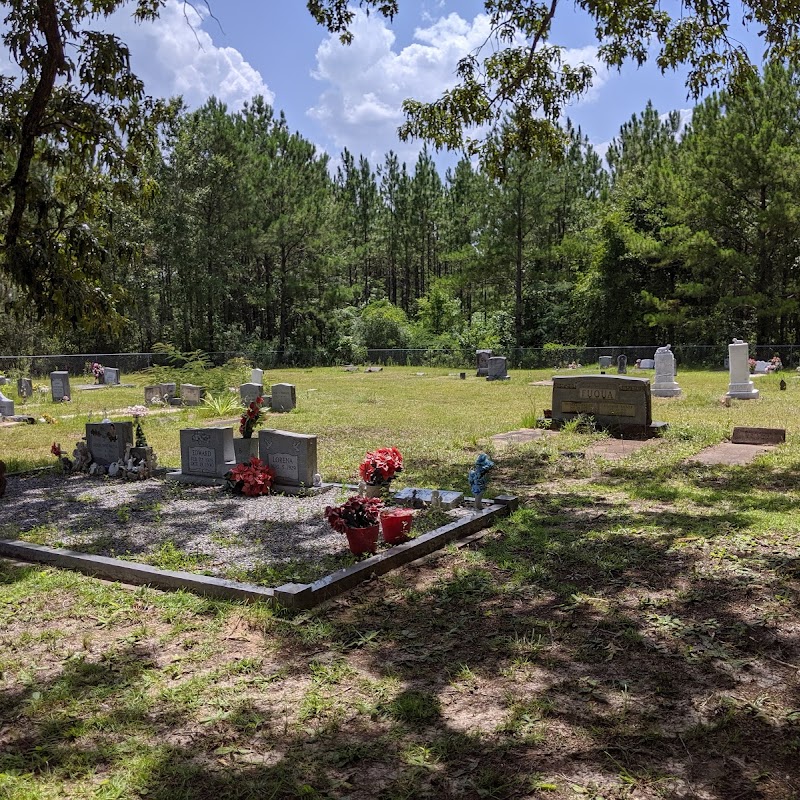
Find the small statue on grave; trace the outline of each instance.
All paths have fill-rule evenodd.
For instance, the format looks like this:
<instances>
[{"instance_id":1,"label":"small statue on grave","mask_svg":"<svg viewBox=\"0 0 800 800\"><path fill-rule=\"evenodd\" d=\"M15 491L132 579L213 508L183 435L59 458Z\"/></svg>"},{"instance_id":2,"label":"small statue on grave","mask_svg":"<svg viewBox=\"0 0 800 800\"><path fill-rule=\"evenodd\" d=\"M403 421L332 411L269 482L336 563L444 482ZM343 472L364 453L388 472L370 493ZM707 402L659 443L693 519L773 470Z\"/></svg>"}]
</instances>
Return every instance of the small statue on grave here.
<instances>
[{"instance_id":1,"label":"small statue on grave","mask_svg":"<svg viewBox=\"0 0 800 800\"><path fill-rule=\"evenodd\" d=\"M431 494L431 508L436 511L442 510L441 509L442 504L441 500L441 496L439 490L434 489Z\"/></svg>"},{"instance_id":2,"label":"small statue on grave","mask_svg":"<svg viewBox=\"0 0 800 800\"><path fill-rule=\"evenodd\" d=\"M480 453L476 460L475 465L469 470L468 477L471 490L475 498L475 506L476 510L482 509L482 496L488 485L488 473L495 465L486 453Z\"/></svg>"},{"instance_id":3,"label":"small statue on grave","mask_svg":"<svg viewBox=\"0 0 800 800\"><path fill-rule=\"evenodd\" d=\"M74 469L78 471L86 471L92 462L92 458L85 440L79 440L76 444L73 454L74 465Z\"/></svg>"}]
</instances>

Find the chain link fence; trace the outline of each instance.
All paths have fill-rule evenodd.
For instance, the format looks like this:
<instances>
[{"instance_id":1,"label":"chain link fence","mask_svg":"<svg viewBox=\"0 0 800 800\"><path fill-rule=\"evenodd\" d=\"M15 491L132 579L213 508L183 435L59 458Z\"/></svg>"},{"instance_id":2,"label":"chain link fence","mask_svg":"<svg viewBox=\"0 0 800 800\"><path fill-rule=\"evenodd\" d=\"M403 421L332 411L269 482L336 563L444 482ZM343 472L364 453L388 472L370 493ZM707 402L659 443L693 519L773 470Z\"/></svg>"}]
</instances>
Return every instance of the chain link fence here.
<instances>
[{"instance_id":1,"label":"chain link fence","mask_svg":"<svg viewBox=\"0 0 800 800\"><path fill-rule=\"evenodd\" d=\"M79 354L29 355L0 355L0 373L11 376L43 377L56 370L68 371L72 375L89 375L92 361L120 369L123 374L141 371L150 366L168 366L168 355L161 353L85 353ZM506 355L510 369L558 369L574 363L586 366L598 364L600 356L610 356L615 364L618 356L624 354L631 366L639 359L653 359L656 347L652 345L639 346L572 347L551 345L543 348L514 348L506 351L498 350L495 355ZM476 353L457 350L423 349L367 349L365 362L373 364L424 367L443 367L453 369L475 369ZM242 352L223 351L206 354L214 365L222 365L234 357L246 358L261 368L332 366L343 363L322 350L260 351L255 359ZM722 370L726 368L727 346L676 345L672 348L679 366ZM800 345L750 345L750 355L757 360L769 361L775 354L779 355L785 368L797 368L800 364Z\"/></svg>"}]
</instances>

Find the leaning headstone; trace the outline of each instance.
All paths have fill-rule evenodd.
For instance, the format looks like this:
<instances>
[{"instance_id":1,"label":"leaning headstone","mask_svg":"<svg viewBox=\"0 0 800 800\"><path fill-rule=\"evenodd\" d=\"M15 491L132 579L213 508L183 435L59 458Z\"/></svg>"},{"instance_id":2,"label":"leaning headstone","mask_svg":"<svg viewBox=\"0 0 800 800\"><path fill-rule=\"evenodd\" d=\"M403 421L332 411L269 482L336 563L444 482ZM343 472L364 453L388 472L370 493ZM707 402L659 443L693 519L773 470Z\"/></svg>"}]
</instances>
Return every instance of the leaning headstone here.
<instances>
[{"instance_id":1,"label":"leaning headstone","mask_svg":"<svg viewBox=\"0 0 800 800\"><path fill-rule=\"evenodd\" d=\"M250 383L263 385L263 370L261 369L255 368L251 370L251 376Z\"/></svg>"},{"instance_id":2,"label":"leaning headstone","mask_svg":"<svg viewBox=\"0 0 800 800\"><path fill-rule=\"evenodd\" d=\"M623 376L588 375L584 376L557 376L553 378L552 413L552 426L560 428L564 423L582 416L591 417L597 426L623 435L636 436L652 436L666 428L666 423L653 421L649 379Z\"/></svg>"},{"instance_id":3,"label":"leaning headstone","mask_svg":"<svg viewBox=\"0 0 800 800\"><path fill-rule=\"evenodd\" d=\"M489 360L492 356L492 350L476 350L476 361L477 371L476 373L478 377L487 377L489 368Z\"/></svg>"},{"instance_id":4,"label":"leaning headstone","mask_svg":"<svg viewBox=\"0 0 800 800\"><path fill-rule=\"evenodd\" d=\"M624 354L620 354L617 359L617 374L627 374L627 356Z\"/></svg>"},{"instance_id":5,"label":"leaning headstone","mask_svg":"<svg viewBox=\"0 0 800 800\"><path fill-rule=\"evenodd\" d=\"M507 373L507 358L505 357L494 356L488 359L488 369L487 380L491 381L498 380L508 380L511 378Z\"/></svg>"},{"instance_id":6,"label":"leaning headstone","mask_svg":"<svg viewBox=\"0 0 800 800\"><path fill-rule=\"evenodd\" d=\"M600 369L607 369L611 367L613 360L613 356L599 356L599 365Z\"/></svg>"},{"instance_id":7,"label":"leaning headstone","mask_svg":"<svg viewBox=\"0 0 800 800\"><path fill-rule=\"evenodd\" d=\"M193 428L180 430L181 468L180 473L168 473L168 478L175 478L185 482L191 482L192 478L208 479L209 483L222 482L224 475L236 465L233 441L233 428L220 428Z\"/></svg>"},{"instance_id":8,"label":"leaning headstone","mask_svg":"<svg viewBox=\"0 0 800 800\"><path fill-rule=\"evenodd\" d=\"M180 398L183 405L188 406L196 406L200 405L202 397L205 391L203 387L192 384L181 384L180 391Z\"/></svg>"},{"instance_id":9,"label":"leaning headstone","mask_svg":"<svg viewBox=\"0 0 800 800\"><path fill-rule=\"evenodd\" d=\"M17 381L17 391L21 399L22 398L30 398L33 394L33 386L31 378L19 378Z\"/></svg>"},{"instance_id":10,"label":"leaning headstone","mask_svg":"<svg viewBox=\"0 0 800 800\"><path fill-rule=\"evenodd\" d=\"M0 390L0 416L10 417L15 415L14 406L14 402L9 398L7 398Z\"/></svg>"},{"instance_id":11,"label":"leaning headstone","mask_svg":"<svg viewBox=\"0 0 800 800\"><path fill-rule=\"evenodd\" d=\"M295 385L284 383L271 385L271 410L278 412L287 412L293 410L296 406L296 389Z\"/></svg>"},{"instance_id":12,"label":"leaning headstone","mask_svg":"<svg viewBox=\"0 0 800 800\"><path fill-rule=\"evenodd\" d=\"M120 371L118 368L104 367L103 382L106 385L120 385Z\"/></svg>"},{"instance_id":13,"label":"leaning headstone","mask_svg":"<svg viewBox=\"0 0 800 800\"><path fill-rule=\"evenodd\" d=\"M69 380L69 373L66 371L55 371L50 373L51 389L51 394L53 402L60 402L65 398L69 398L71 395Z\"/></svg>"},{"instance_id":14,"label":"leaning headstone","mask_svg":"<svg viewBox=\"0 0 800 800\"><path fill-rule=\"evenodd\" d=\"M675 380L675 360L674 355L671 350L671 345L666 345L657 349L654 357L655 365L655 380L651 390L652 396L663 397L677 397L681 395L681 389Z\"/></svg>"},{"instance_id":15,"label":"leaning headstone","mask_svg":"<svg viewBox=\"0 0 800 800\"><path fill-rule=\"evenodd\" d=\"M263 384L251 382L240 385L239 389L240 399L244 405L248 405L259 397L263 397Z\"/></svg>"},{"instance_id":16,"label":"leaning headstone","mask_svg":"<svg viewBox=\"0 0 800 800\"><path fill-rule=\"evenodd\" d=\"M741 339L734 339L732 343L728 345L729 361L729 371L730 381L727 396L740 399L758 399L759 393L750 379L749 362L749 345Z\"/></svg>"},{"instance_id":17,"label":"leaning headstone","mask_svg":"<svg viewBox=\"0 0 800 800\"><path fill-rule=\"evenodd\" d=\"M85 428L87 446L92 459L95 463L107 466L126 457L126 448L134 445L133 429L133 422L102 422L100 423L87 423Z\"/></svg>"},{"instance_id":18,"label":"leaning headstone","mask_svg":"<svg viewBox=\"0 0 800 800\"><path fill-rule=\"evenodd\" d=\"M276 472L275 487L279 492L281 485L292 487L314 487L314 476L317 472L317 439L315 435L304 434L272 429L259 431L259 456Z\"/></svg>"}]
</instances>

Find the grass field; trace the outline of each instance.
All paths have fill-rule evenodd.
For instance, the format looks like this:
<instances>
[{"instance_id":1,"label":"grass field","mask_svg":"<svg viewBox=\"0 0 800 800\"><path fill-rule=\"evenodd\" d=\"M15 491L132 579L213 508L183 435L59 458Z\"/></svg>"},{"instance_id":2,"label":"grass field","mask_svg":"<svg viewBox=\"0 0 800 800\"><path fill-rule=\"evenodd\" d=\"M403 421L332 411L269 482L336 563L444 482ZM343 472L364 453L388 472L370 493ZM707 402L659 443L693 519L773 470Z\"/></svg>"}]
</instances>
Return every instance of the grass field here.
<instances>
[{"instance_id":1,"label":"grass field","mask_svg":"<svg viewBox=\"0 0 800 800\"><path fill-rule=\"evenodd\" d=\"M0 562L0 798L183 798L637 798L800 799L800 431L800 379L787 373L788 391L778 391L779 375L756 379L762 399L721 405L728 374L686 371L677 376L685 397L654 401L654 417L671 423L664 442L616 462L574 456L602 436L571 431L498 453L492 493L513 492L522 498L522 509L480 541L397 571L310 613L298 614L110 584L64 571ZM515 372L510 382L462 381L445 370L388 368L374 375L323 369L271 372L268 380L296 383L299 409L270 419L267 426L319 434L321 474L328 480L351 480L365 449L391 443L401 448L407 465L400 484L466 489L465 472L490 435L529 425L549 404L550 388L527 385L553 371ZM145 376L122 377L137 388L74 392L71 404L29 406L58 418L58 423L0 429L0 455L13 469L52 464L51 441L70 449L87 420L141 401ZM730 434L734 425L786 427L788 444L744 467L709 467L687 464L687 457ZM147 417L146 432L164 464L178 465L178 428L217 422L198 409Z\"/></svg>"}]
</instances>

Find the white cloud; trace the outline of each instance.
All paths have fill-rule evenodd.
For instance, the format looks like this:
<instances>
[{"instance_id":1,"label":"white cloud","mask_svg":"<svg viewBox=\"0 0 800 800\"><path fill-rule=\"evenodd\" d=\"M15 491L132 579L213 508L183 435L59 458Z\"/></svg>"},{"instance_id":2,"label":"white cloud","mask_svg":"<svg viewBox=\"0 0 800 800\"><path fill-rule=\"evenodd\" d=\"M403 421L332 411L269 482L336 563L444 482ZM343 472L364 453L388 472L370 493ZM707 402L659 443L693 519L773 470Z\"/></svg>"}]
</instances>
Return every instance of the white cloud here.
<instances>
[{"instance_id":1,"label":"white cloud","mask_svg":"<svg viewBox=\"0 0 800 800\"><path fill-rule=\"evenodd\" d=\"M230 110L239 110L245 101L260 93L272 105L275 96L263 81L260 74L246 61L238 50L230 47L219 47L214 44L210 35L201 27L208 13L198 4L199 12L174 0L168 0L156 21L136 24L131 15L130 7L124 7L111 16L107 28L115 32L129 46L133 70L144 80L147 92L155 96L169 97L181 94L189 107L194 108L203 104L209 96L213 95L226 104Z\"/></svg>"},{"instance_id":2,"label":"white cloud","mask_svg":"<svg viewBox=\"0 0 800 800\"><path fill-rule=\"evenodd\" d=\"M313 77L328 85L308 114L322 124L336 146L367 155L374 166L391 148L408 162L412 162L421 148L421 143L398 143L396 129L403 122L402 102L406 97L431 102L456 83L456 62L485 44L490 35L490 21L486 14L478 14L469 22L456 13L440 17L427 26L415 29L414 42L399 50L395 48L396 37L379 15L368 16L358 11L352 29L354 37L350 46L342 46L333 35L322 42L316 53L317 66ZM607 70L598 62L596 46L564 51L563 60L571 64L588 63L596 69L595 87L583 100L591 101L607 78Z\"/></svg>"}]
</instances>

